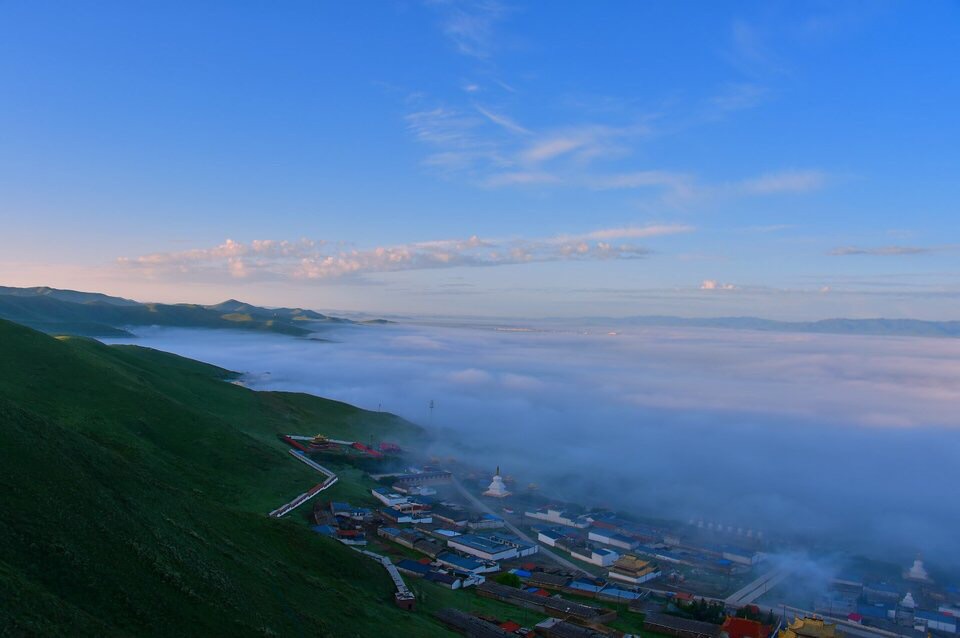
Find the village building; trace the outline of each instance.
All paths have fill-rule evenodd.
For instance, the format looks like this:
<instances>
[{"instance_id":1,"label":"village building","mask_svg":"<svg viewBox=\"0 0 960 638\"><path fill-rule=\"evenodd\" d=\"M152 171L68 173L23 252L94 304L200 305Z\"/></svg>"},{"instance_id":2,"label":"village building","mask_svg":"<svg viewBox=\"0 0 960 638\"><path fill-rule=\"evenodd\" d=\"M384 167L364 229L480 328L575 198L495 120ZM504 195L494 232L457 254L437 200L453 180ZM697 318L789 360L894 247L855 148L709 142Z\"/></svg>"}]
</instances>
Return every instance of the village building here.
<instances>
[{"instance_id":1,"label":"village building","mask_svg":"<svg viewBox=\"0 0 960 638\"><path fill-rule=\"evenodd\" d=\"M635 556L627 554L618 558L608 572L610 578L636 585L652 580L661 576L661 572L657 566Z\"/></svg>"},{"instance_id":2,"label":"village building","mask_svg":"<svg viewBox=\"0 0 960 638\"><path fill-rule=\"evenodd\" d=\"M529 518L580 529L584 529L590 526L592 521L588 516L575 516L563 510L548 507L539 509L534 511L527 511L523 514Z\"/></svg>"},{"instance_id":3,"label":"village building","mask_svg":"<svg viewBox=\"0 0 960 638\"><path fill-rule=\"evenodd\" d=\"M515 634L502 628L495 624L454 608L445 608L435 613L435 617L447 626L462 634L476 638L513 638Z\"/></svg>"},{"instance_id":4,"label":"village building","mask_svg":"<svg viewBox=\"0 0 960 638\"><path fill-rule=\"evenodd\" d=\"M461 552L487 560L497 561L526 556L536 553L540 547L512 536L506 535L496 535L484 536L472 534L464 534L447 540L448 546Z\"/></svg>"},{"instance_id":5,"label":"village building","mask_svg":"<svg viewBox=\"0 0 960 638\"><path fill-rule=\"evenodd\" d=\"M639 545L638 541L628 536L612 531L601 529L591 530L588 534L588 540L596 542L626 550L633 550Z\"/></svg>"},{"instance_id":6,"label":"village building","mask_svg":"<svg viewBox=\"0 0 960 638\"><path fill-rule=\"evenodd\" d=\"M604 567L608 567L614 564L620 557L618 553L612 550L603 548L592 548L585 545L574 546L569 548L570 555L574 558L584 562Z\"/></svg>"},{"instance_id":7,"label":"village building","mask_svg":"<svg viewBox=\"0 0 960 638\"><path fill-rule=\"evenodd\" d=\"M559 618L549 618L536 625L537 636L541 635L547 638L605 638L608 634L563 620Z\"/></svg>"},{"instance_id":8,"label":"village building","mask_svg":"<svg viewBox=\"0 0 960 638\"><path fill-rule=\"evenodd\" d=\"M772 628L757 621L733 616L728 616L721 627L720 638L769 638Z\"/></svg>"},{"instance_id":9,"label":"village building","mask_svg":"<svg viewBox=\"0 0 960 638\"><path fill-rule=\"evenodd\" d=\"M469 520L469 515L461 508L454 508L442 503L432 508L432 514L434 518L438 523L457 528L462 528L466 527Z\"/></svg>"},{"instance_id":10,"label":"village building","mask_svg":"<svg viewBox=\"0 0 960 638\"><path fill-rule=\"evenodd\" d=\"M427 524L432 523L433 519L430 513L419 510L415 510L404 512L389 508L381 508L378 513L382 519L391 525L404 524Z\"/></svg>"},{"instance_id":11,"label":"village building","mask_svg":"<svg viewBox=\"0 0 960 638\"><path fill-rule=\"evenodd\" d=\"M565 538L566 534L555 529L546 529L538 532L537 539L540 542L551 547L556 547L558 542Z\"/></svg>"},{"instance_id":12,"label":"village building","mask_svg":"<svg viewBox=\"0 0 960 638\"><path fill-rule=\"evenodd\" d=\"M958 632L958 623L956 617L937 611L916 610L915 615L915 626L919 626L926 630L932 630L955 634Z\"/></svg>"},{"instance_id":13,"label":"village building","mask_svg":"<svg viewBox=\"0 0 960 638\"><path fill-rule=\"evenodd\" d=\"M572 578L568 575L542 571L533 571L526 580L528 585L541 588L554 589L562 589L569 583Z\"/></svg>"},{"instance_id":14,"label":"village building","mask_svg":"<svg viewBox=\"0 0 960 638\"><path fill-rule=\"evenodd\" d=\"M476 575L495 572L499 571L499 565L491 561L484 561L471 557L458 555L452 552L446 552L436 556L436 561L443 566L462 573Z\"/></svg>"},{"instance_id":15,"label":"village building","mask_svg":"<svg viewBox=\"0 0 960 638\"><path fill-rule=\"evenodd\" d=\"M383 488L372 488L371 493L375 498L388 507L394 507L409 502L409 497Z\"/></svg>"},{"instance_id":16,"label":"village building","mask_svg":"<svg viewBox=\"0 0 960 638\"><path fill-rule=\"evenodd\" d=\"M682 638L719 638L721 626L710 623L688 619L660 613L649 613L645 616L643 628L647 631Z\"/></svg>"},{"instance_id":17,"label":"village building","mask_svg":"<svg viewBox=\"0 0 960 638\"><path fill-rule=\"evenodd\" d=\"M365 522L371 521L373 517L373 511L369 508L353 506L350 503L330 501L330 510L333 515L339 518L348 518L356 521Z\"/></svg>"},{"instance_id":18,"label":"village building","mask_svg":"<svg viewBox=\"0 0 960 638\"><path fill-rule=\"evenodd\" d=\"M827 623L821 618L804 617L802 618L797 618L789 625L785 628L780 630L777 638L836 638L836 624Z\"/></svg>"},{"instance_id":19,"label":"village building","mask_svg":"<svg viewBox=\"0 0 960 638\"><path fill-rule=\"evenodd\" d=\"M505 527L505 521L501 518L492 514L483 514L475 518L471 519L467 522L467 527L472 530L497 529Z\"/></svg>"}]
</instances>

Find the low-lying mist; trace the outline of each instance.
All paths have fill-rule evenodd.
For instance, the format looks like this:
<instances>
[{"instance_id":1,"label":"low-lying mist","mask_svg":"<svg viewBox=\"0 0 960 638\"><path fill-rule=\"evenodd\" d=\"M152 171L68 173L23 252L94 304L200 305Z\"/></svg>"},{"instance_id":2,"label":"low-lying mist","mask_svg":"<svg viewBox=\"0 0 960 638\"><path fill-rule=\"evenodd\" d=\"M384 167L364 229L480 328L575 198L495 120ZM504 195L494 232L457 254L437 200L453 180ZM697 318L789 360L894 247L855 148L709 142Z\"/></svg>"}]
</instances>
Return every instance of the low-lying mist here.
<instances>
[{"instance_id":1,"label":"low-lying mist","mask_svg":"<svg viewBox=\"0 0 960 638\"><path fill-rule=\"evenodd\" d=\"M136 343L178 353L246 373L249 385L257 389L304 391L399 415L444 433L438 453L469 458L492 469L498 464L522 482L537 481L545 493L663 518L701 519L744 528L808 535L902 563L922 551L930 566L960 566L956 537L960 522L960 340L814 335L702 329L640 328L614 335L598 330L503 331L485 327L383 325L324 328L326 342L234 332L141 329Z\"/></svg>"}]
</instances>

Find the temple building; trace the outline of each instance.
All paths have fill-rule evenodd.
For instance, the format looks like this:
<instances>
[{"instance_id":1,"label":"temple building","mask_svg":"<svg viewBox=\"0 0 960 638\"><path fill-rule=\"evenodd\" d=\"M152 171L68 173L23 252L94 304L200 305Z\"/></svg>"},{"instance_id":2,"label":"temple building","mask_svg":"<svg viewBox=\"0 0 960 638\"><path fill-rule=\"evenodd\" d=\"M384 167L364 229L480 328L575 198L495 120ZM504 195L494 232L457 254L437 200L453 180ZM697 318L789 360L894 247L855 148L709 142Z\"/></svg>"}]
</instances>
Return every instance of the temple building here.
<instances>
[{"instance_id":1,"label":"temple building","mask_svg":"<svg viewBox=\"0 0 960 638\"><path fill-rule=\"evenodd\" d=\"M495 474L487 490L482 495L497 498L503 498L511 495L511 493L507 490L502 477L500 475L500 468L498 466Z\"/></svg>"},{"instance_id":2,"label":"temple building","mask_svg":"<svg viewBox=\"0 0 960 638\"><path fill-rule=\"evenodd\" d=\"M836 625L827 623L822 619L807 617L803 618L797 618L789 625L784 629L780 630L778 638L836 638Z\"/></svg>"},{"instance_id":3,"label":"temple building","mask_svg":"<svg viewBox=\"0 0 960 638\"><path fill-rule=\"evenodd\" d=\"M633 555L628 554L620 557L615 561L608 572L609 578L638 585L661 576L662 575L658 567L645 560L640 559Z\"/></svg>"}]
</instances>

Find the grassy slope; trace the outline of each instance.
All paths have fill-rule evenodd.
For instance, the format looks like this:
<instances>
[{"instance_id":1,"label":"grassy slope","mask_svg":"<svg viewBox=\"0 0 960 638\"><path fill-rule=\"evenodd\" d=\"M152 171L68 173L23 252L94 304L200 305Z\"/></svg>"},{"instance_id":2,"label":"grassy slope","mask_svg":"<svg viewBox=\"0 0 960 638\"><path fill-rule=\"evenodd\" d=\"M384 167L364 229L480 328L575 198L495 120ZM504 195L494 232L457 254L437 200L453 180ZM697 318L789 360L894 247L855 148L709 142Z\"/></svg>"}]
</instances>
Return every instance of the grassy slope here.
<instances>
[{"instance_id":1,"label":"grassy slope","mask_svg":"<svg viewBox=\"0 0 960 638\"><path fill-rule=\"evenodd\" d=\"M284 393L257 393L223 381L226 371L163 353L132 347L109 347L84 339L58 340L0 320L0 501L0 635L296 635L375 636L388 627L397 635L444 635L426 615L401 612L392 606L390 582L379 565L290 521L269 520L263 514L319 480L314 472L291 459L274 435L279 432L302 431L361 437L389 432L392 438L416 437L416 430L396 417L365 412L337 402Z\"/></svg>"}]
</instances>

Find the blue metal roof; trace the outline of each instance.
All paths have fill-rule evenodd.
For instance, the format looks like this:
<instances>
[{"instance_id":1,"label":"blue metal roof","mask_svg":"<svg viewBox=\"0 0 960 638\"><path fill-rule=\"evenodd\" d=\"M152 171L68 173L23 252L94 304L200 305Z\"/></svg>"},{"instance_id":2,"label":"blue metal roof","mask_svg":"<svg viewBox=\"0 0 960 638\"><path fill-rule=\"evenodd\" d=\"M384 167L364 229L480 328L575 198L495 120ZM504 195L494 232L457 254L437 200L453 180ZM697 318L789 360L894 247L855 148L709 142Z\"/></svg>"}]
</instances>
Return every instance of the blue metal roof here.
<instances>
[{"instance_id":1,"label":"blue metal roof","mask_svg":"<svg viewBox=\"0 0 960 638\"><path fill-rule=\"evenodd\" d=\"M457 543L487 553L494 554L514 549L485 537L471 534L467 534L452 538L449 542Z\"/></svg>"},{"instance_id":2,"label":"blue metal roof","mask_svg":"<svg viewBox=\"0 0 960 638\"><path fill-rule=\"evenodd\" d=\"M483 567L483 563L471 558L452 553L444 553L437 557L437 561L445 562L468 571L473 571Z\"/></svg>"},{"instance_id":3,"label":"blue metal roof","mask_svg":"<svg viewBox=\"0 0 960 638\"><path fill-rule=\"evenodd\" d=\"M576 579L567 584L567 588L582 590L582 591L599 592L605 585L605 583L598 583L594 581L585 579Z\"/></svg>"},{"instance_id":4,"label":"blue metal roof","mask_svg":"<svg viewBox=\"0 0 960 638\"><path fill-rule=\"evenodd\" d=\"M858 613L865 617L876 618L882 618L884 619L888 617L888 612L893 608L885 605L872 605L862 604L857 607Z\"/></svg>"},{"instance_id":5,"label":"blue metal roof","mask_svg":"<svg viewBox=\"0 0 960 638\"><path fill-rule=\"evenodd\" d=\"M432 568L428 565L425 565L410 559L404 559L397 563L396 564L397 568L413 572L419 574L424 575L430 572Z\"/></svg>"},{"instance_id":6,"label":"blue metal roof","mask_svg":"<svg viewBox=\"0 0 960 638\"><path fill-rule=\"evenodd\" d=\"M917 610L914 615L918 618L953 624L956 624L956 618L937 611Z\"/></svg>"},{"instance_id":7,"label":"blue metal roof","mask_svg":"<svg viewBox=\"0 0 960 638\"><path fill-rule=\"evenodd\" d=\"M604 589L603 589L601 593L606 596L627 599L636 599L641 598L642 594L613 587L609 587Z\"/></svg>"},{"instance_id":8,"label":"blue metal roof","mask_svg":"<svg viewBox=\"0 0 960 638\"><path fill-rule=\"evenodd\" d=\"M492 542L497 544L515 546L519 548L531 548L536 545L527 542L511 534L493 534L486 537L488 539Z\"/></svg>"},{"instance_id":9,"label":"blue metal roof","mask_svg":"<svg viewBox=\"0 0 960 638\"><path fill-rule=\"evenodd\" d=\"M598 530L594 529L589 531L600 537L628 544L634 544L638 541L632 538L619 533L603 530Z\"/></svg>"}]
</instances>

